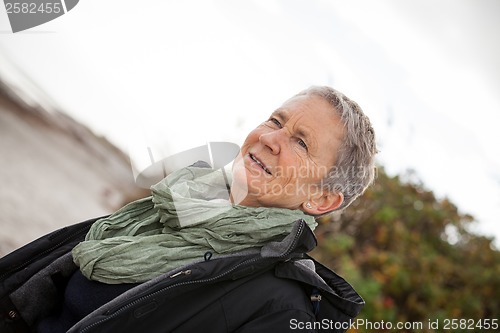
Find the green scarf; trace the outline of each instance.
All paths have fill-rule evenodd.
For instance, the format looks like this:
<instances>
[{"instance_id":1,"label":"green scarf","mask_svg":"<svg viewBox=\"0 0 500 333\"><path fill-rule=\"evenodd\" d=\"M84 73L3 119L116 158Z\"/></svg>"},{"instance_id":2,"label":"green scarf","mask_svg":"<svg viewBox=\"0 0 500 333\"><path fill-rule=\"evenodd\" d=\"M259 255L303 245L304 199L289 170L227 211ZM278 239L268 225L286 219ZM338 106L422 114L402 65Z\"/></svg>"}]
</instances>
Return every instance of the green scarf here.
<instances>
[{"instance_id":1,"label":"green scarf","mask_svg":"<svg viewBox=\"0 0 500 333\"><path fill-rule=\"evenodd\" d=\"M316 225L315 219L299 210L292 210L281 208L249 207L229 204L226 184L221 170L215 171L208 168L189 167L174 172L151 188L152 196L135 201L123 207L108 217L100 219L93 224L84 241L77 245L72 251L73 259L85 276L90 279L110 284L144 282L171 270L196 261L202 261L205 253L211 252L214 256L236 252L252 248L259 248L269 241L280 240L291 231L294 220L303 219L313 230Z\"/></svg>"}]
</instances>

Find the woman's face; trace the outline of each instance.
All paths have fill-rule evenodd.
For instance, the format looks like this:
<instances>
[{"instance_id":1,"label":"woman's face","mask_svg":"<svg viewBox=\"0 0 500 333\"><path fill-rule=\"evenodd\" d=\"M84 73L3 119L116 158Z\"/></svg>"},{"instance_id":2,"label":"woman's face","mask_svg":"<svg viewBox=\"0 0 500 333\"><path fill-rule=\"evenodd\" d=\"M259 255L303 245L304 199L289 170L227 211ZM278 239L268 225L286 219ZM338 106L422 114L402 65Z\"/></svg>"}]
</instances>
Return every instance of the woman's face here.
<instances>
[{"instance_id":1,"label":"woman's face","mask_svg":"<svg viewBox=\"0 0 500 333\"><path fill-rule=\"evenodd\" d=\"M309 211L311 202L315 208L324 200L324 194L320 182L326 175L335 162L336 154L343 137L343 127L340 119L331 105L320 97L312 95L296 96L287 101L271 115L269 119L250 132L241 148L241 153L233 164L233 174L232 193L233 201L240 204L249 206L280 207L294 209L301 209L313 214L322 213Z\"/></svg>"}]
</instances>

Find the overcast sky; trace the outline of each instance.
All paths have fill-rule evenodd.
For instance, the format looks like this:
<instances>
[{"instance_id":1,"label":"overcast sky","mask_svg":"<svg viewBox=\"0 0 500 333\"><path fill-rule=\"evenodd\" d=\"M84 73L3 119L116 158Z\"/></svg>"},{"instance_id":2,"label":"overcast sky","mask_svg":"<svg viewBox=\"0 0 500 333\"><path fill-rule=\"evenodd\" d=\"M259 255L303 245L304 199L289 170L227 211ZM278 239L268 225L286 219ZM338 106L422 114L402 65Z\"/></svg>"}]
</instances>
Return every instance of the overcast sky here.
<instances>
[{"instance_id":1,"label":"overcast sky","mask_svg":"<svg viewBox=\"0 0 500 333\"><path fill-rule=\"evenodd\" d=\"M500 0L351 0L347 1L263 0L166 1L82 0L74 9L56 20L20 33L12 34L5 11L0 9L0 51L41 87L69 114L88 125L97 133L106 136L130 154L139 169L146 167L149 161L147 147L151 147L157 159L212 141L242 142L246 133L263 120L288 97L311 85L330 84L357 101L374 122L380 149L379 160L392 175L413 168L428 187L440 197L448 196L465 212L473 214L480 222L480 231L500 236L500 157L498 153L500 113L500 45L496 36L500 28Z\"/></svg>"}]
</instances>

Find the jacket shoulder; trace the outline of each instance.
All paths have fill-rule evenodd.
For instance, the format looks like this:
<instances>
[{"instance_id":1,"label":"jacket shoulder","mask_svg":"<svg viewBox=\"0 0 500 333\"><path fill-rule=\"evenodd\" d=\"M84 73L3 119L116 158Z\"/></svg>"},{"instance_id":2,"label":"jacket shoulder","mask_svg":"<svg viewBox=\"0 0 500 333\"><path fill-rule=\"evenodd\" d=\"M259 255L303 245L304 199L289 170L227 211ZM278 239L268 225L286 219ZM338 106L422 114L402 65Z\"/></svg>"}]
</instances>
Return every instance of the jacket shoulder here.
<instances>
[{"instance_id":1,"label":"jacket shoulder","mask_svg":"<svg viewBox=\"0 0 500 333\"><path fill-rule=\"evenodd\" d=\"M41 237L12 252L0 259L0 296L2 296L7 290L11 288L11 282L15 284L21 283L25 281L42 269L71 250L76 244L83 240L91 225L101 217L98 217L59 229ZM11 281L14 277L16 281Z\"/></svg>"},{"instance_id":2,"label":"jacket shoulder","mask_svg":"<svg viewBox=\"0 0 500 333\"><path fill-rule=\"evenodd\" d=\"M315 311L316 321L326 320L328 322L346 323L346 327L360 312L365 304L364 300L346 280L314 259L306 255L303 259L284 262L277 265L275 274L282 279L290 279L302 284L309 295Z\"/></svg>"}]
</instances>

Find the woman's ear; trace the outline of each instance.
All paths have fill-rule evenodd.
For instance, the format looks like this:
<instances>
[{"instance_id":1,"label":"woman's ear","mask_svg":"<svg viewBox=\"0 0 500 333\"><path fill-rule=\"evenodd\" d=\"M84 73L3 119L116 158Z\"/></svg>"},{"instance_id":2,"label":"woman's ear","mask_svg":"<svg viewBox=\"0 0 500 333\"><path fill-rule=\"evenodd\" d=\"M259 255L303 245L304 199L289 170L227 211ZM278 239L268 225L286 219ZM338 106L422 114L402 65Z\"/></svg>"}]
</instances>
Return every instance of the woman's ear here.
<instances>
[{"instance_id":1,"label":"woman's ear","mask_svg":"<svg viewBox=\"0 0 500 333\"><path fill-rule=\"evenodd\" d=\"M307 213L311 215L321 215L332 211L338 208L343 203L344 199L342 192L331 192L324 189L321 193L311 198L307 201L302 204L302 210Z\"/></svg>"}]
</instances>

